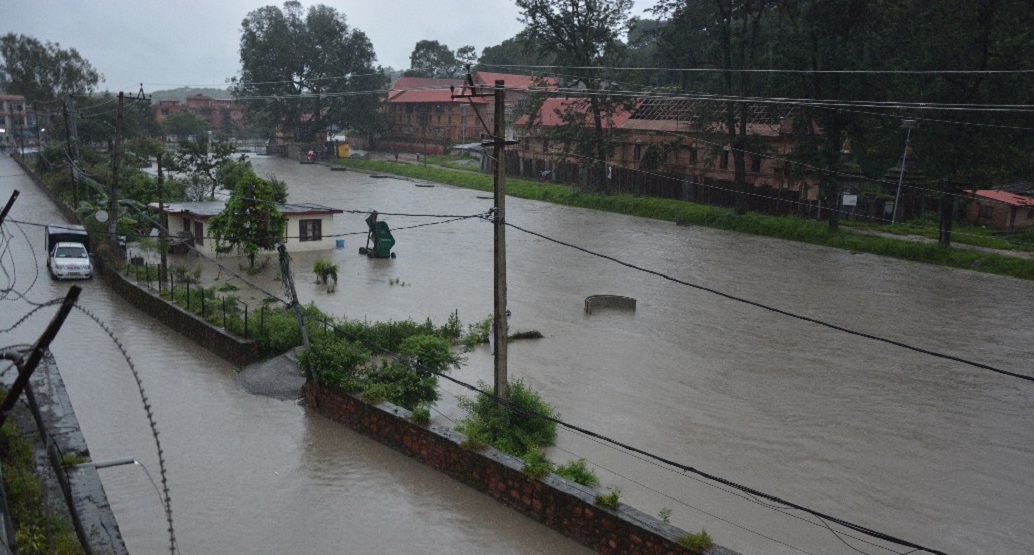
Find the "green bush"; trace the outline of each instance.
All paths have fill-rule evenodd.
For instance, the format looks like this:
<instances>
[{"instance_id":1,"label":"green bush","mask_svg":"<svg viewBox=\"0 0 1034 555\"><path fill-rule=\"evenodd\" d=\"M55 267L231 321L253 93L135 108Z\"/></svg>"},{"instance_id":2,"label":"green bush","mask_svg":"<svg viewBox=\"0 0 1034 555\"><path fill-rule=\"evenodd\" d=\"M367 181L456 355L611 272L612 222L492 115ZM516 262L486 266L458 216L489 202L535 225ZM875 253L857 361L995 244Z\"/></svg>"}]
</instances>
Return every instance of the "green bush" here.
<instances>
[{"instance_id":1,"label":"green bush","mask_svg":"<svg viewBox=\"0 0 1034 555\"><path fill-rule=\"evenodd\" d=\"M611 487L608 493L600 493L595 496L595 500L596 504L609 509L615 509L618 507L620 496L620 489L616 487Z\"/></svg>"},{"instance_id":2,"label":"green bush","mask_svg":"<svg viewBox=\"0 0 1034 555\"><path fill-rule=\"evenodd\" d=\"M538 394L530 389L520 380L515 380L509 383L508 405L502 406L492 397L483 394L474 399L461 399L459 405L467 412L467 416L456 428L467 436L485 437L492 446L518 457L522 457L531 450L551 445L556 441L556 423L542 416L555 419L559 417L554 408L544 402ZM479 381L479 389L488 390L488 385Z\"/></svg>"},{"instance_id":3,"label":"green bush","mask_svg":"<svg viewBox=\"0 0 1034 555\"><path fill-rule=\"evenodd\" d=\"M411 420L418 425L425 426L430 423L430 405L427 403L420 403L411 410Z\"/></svg>"},{"instance_id":4,"label":"green bush","mask_svg":"<svg viewBox=\"0 0 1034 555\"><path fill-rule=\"evenodd\" d=\"M552 463L540 449L531 449L521 457L525 464L522 470L525 474L534 479L539 480L543 478L554 470Z\"/></svg>"},{"instance_id":5,"label":"green bush","mask_svg":"<svg viewBox=\"0 0 1034 555\"><path fill-rule=\"evenodd\" d=\"M693 549L702 550L708 549L714 545L714 541L706 531L705 529L698 533L688 533L681 536L677 540L680 545Z\"/></svg>"},{"instance_id":6,"label":"green bush","mask_svg":"<svg viewBox=\"0 0 1034 555\"><path fill-rule=\"evenodd\" d=\"M558 466L555 471L555 473L567 479L582 485L590 487L596 487L599 483L598 477L587 465L585 459L579 459L566 464Z\"/></svg>"}]
</instances>

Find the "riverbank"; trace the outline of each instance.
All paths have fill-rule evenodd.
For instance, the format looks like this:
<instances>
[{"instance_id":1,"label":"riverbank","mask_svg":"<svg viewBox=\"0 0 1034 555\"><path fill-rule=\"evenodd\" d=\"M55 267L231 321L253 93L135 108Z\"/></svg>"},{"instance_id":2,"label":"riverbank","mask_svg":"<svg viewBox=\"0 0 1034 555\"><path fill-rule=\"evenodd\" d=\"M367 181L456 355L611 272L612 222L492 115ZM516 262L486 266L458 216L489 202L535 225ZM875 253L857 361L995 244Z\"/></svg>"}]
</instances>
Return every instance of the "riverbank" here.
<instances>
[{"instance_id":1,"label":"riverbank","mask_svg":"<svg viewBox=\"0 0 1034 555\"><path fill-rule=\"evenodd\" d=\"M574 186L510 178L506 180L508 196L668 221L681 225L695 225L837 248L857 253L866 253L918 262L1008 276L1021 279L1034 280L1034 260L1022 251L987 250L993 245L1004 246L1001 241L995 243L985 235L971 238L981 245L942 247L935 243L913 240L910 235L898 235L911 231L905 225L883 226L877 230L867 225L854 226L855 222L841 222L841 230L831 234L825 222L790 216L779 217L752 213L737 216L732 209L669 199L635 197L630 195L607 195L583 192ZM492 191L492 175L437 165L421 165L406 161L348 158L331 160L327 164L376 173L381 173L484 191ZM966 234L962 231L957 231L956 238ZM884 227L890 228L894 233L883 231Z\"/></svg>"}]
</instances>

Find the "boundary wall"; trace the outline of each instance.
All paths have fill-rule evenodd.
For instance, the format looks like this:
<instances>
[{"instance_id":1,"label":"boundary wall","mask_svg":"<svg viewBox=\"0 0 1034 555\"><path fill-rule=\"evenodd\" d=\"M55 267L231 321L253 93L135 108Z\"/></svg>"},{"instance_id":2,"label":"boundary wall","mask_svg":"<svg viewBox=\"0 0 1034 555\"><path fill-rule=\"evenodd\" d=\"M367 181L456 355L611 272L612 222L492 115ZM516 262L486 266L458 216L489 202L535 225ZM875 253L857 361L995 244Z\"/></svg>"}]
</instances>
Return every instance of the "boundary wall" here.
<instances>
[{"instance_id":1,"label":"boundary wall","mask_svg":"<svg viewBox=\"0 0 1034 555\"><path fill-rule=\"evenodd\" d=\"M306 404L325 416L425 464L493 498L499 502L555 530L604 555L628 554L641 555L738 555L732 551L716 545L703 552L683 546L676 541L685 531L620 502L616 509L603 508L595 503L596 491L552 474L538 481L522 472L523 461L491 447L475 451L461 446L466 437L456 431L435 425L425 427L411 422L411 411L386 402L373 405L345 392L315 383L309 380L304 389Z\"/></svg>"}]
</instances>

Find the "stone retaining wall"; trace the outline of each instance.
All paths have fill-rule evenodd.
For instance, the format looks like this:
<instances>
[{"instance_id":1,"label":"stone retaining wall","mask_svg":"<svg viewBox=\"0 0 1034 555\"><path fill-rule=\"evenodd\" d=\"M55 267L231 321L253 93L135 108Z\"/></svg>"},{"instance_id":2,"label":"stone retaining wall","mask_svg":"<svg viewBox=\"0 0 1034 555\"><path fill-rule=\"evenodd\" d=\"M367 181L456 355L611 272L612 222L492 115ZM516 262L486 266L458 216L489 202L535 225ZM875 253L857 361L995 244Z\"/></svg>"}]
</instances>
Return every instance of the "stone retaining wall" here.
<instances>
[{"instance_id":1,"label":"stone retaining wall","mask_svg":"<svg viewBox=\"0 0 1034 555\"><path fill-rule=\"evenodd\" d=\"M595 505L595 491L551 474L541 480L532 479L522 472L523 461L490 447L475 451L460 446L465 436L453 430L433 425L428 427L417 425L410 420L410 411L385 402L373 406L347 393L325 386L318 386L309 381L304 389L307 404L326 416L401 452L490 496L498 501L602 554L669 555L685 555L702 553L678 544L676 539L686 532L623 504L612 510ZM719 545L706 550L707 555L737 555Z\"/></svg>"}]
</instances>

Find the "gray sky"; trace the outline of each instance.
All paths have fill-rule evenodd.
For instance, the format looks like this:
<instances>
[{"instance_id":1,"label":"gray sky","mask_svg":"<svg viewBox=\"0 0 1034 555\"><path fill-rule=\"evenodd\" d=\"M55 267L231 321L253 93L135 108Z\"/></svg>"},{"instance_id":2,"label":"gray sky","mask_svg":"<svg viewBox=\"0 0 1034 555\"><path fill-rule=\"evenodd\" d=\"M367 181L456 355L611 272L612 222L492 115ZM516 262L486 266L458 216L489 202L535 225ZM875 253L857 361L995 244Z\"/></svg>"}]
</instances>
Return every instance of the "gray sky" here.
<instances>
[{"instance_id":1,"label":"gray sky","mask_svg":"<svg viewBox=\"0 0 1034 555\"><path fill-rule=\"evenodd\" d=\"M282 6L282 0L0 0L0 34L11 32L29 35L43 41L58 42L63 48L76 48L105 78L100 90L135 92L143 82L145 92L180 87L226 87L226 80L238 73L240 24L248 12L266 5ZM420 40L438 40L454 50L469 43L480 53L485 47L497 44L521 31L517 9L512 0L325 0L301 2L305 8L321 2L345 14L350 27L364 31L373 43L379 64L400 69L407 69L413 46ZM637 0L632 15L642 15L643 10L655 4L655 0Z\"/></svg>"}]
</instances>

